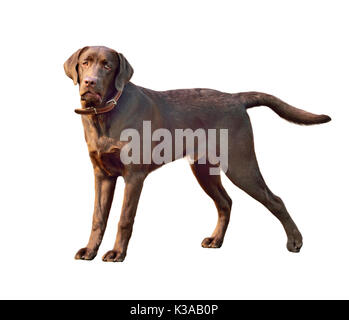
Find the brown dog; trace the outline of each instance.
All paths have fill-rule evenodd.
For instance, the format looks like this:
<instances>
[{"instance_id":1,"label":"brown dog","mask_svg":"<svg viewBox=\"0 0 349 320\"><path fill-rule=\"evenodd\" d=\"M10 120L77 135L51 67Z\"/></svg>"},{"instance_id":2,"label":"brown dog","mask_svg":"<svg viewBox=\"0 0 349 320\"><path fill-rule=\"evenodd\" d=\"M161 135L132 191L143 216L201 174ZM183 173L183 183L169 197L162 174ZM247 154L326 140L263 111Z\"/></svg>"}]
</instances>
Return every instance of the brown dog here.
<instances>
[{"instance_id":1,"label":"brown dog","mask_svg":"<svg viewBox=\"0 0 349 320\"><path fill-rule=\"evenodd\" d=\"M136 211L144 180L150 172L162 165L157 163L144 161L147 156L142 148L139 153L144 162L125 164L121 159L121 150L127 143L120 138L122 130L132 128L142 132L143 121L151 121L151 133L160 128L165 128L172 133L177 129L202 129L206 132L210 129L228 129L228 166L225 174L236 185L265 206L278 218L285 230L288 238L287 249L292 252L298 252L302 245L302 236L286 209L282 200L271 192L265 183L258 166L254 150L253 133L246 109L263 105L269 107L281 117L294 123L307 125L324 123L330 121L330 117L323 115L316 115L291 106L275 97L264 93L251 92L230 94L208 89L191 89L157 92L134 85L129 81L133 73L133 69L123 55L105 47L84 47L73 54L64 64L65 73L73 80L75 84L79 83L82 108L74 111L82 115L82 120L90 157L94 168L95 182L95 202L92 229L88 245L77 252L75 259L91 260L95 257L102 240L112 202L116 181L119 176L123 176L125 183L125 191L121 216L114 248L103 256L103 261L124 261L134 222ZM201 242L204 248L219 248L222 244L229 221L232 202L221 183L220 175L210 175L210 170L220 164L200 163L201 155L195 144L194 161L191 165L192 170L202 188L215 202L218 212L218 223L212 235ZM151 142L152 151L161 142ZM176 153L169 161L177 160L180 156ZM184 147L182 156L189 154ZM141 142L146 139L141 134Z\"/></svg>"}]
</instances>

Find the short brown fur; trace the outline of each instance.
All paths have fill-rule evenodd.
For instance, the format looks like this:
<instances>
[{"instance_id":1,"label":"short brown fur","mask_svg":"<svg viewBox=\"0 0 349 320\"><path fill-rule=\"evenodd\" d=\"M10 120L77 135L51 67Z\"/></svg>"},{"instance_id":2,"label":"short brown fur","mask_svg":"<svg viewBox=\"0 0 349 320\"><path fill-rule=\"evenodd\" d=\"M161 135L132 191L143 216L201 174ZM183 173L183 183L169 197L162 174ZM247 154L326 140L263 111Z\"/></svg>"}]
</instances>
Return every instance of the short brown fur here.
<instances>
[{"instance_id":1,"label":"short brown fur","mask_svg":"<svg viewBox=\"0 0 349 320\"><path fill-rule=\"evenodd\" d=\"M323 115L316 115L293 107L273 96L263 93L251 92L231 94L209 89L186 89L159 92L137 86L129 81L134 71L123 55L105 47L86 47L74 53L64 64L65 72L75 83L79 83L82 108L97 107L103 105L119 91L123 92L116 108L109 112L97 115L83 115L82 120L87 144L95 175L95 202L91 235L87 245L76 253L75 259L92 260L96 255L104 234L118 176L122 176L125 181L125 192L116 240L113 248L103 256L103 261L124 261L144 180L150 172L161 166L154 163L148 164L134 164L124 165L120 159L120 150L126 142L120 141L120 135L123 129L132 128L141 133L143 120L151 121L152 131L161 128L166 128L172 133L177 129L229 129L229 151L227 177L236 185L265 206L282 224L287 235L287 249L292 252L298 252L302 245L302 236L286 209L283 201L269 190L259 170L255 154L252 129L246 109L257 106L266 105L284 119L299 124L317 124L330 121L330 117ZM202 241L203 248L219 248L222 244L229 221L232 202L221 183L220 175L209 175L210 164L199 164L196 158L191 168L200 185L215 203L218 213L218 222L213 234ZM154 141L152 148L157 145Z\"/></svg>"}]
</instances>

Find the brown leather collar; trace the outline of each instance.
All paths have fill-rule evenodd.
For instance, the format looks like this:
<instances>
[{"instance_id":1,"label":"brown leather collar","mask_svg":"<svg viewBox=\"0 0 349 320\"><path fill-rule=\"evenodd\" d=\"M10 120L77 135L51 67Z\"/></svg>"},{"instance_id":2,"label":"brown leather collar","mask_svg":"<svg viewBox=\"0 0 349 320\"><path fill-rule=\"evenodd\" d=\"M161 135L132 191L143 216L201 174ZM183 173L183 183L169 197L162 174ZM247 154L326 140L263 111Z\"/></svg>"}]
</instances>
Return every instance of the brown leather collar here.
<instances>
[{"instance_id":1,"label":"brown leather collar","mask_svg":"<svg viewBox=\"0 0 349 320\"><path fill-rule=\"evenodd\" d=\"M116 95L111 100L107 101L104 107L100 107L78 108L74 110L77 114L85 115L89 115L93 114L96 115L108 112L114 109L122 93L122 91L118 91Z\"/></svg>"}]
</instances>

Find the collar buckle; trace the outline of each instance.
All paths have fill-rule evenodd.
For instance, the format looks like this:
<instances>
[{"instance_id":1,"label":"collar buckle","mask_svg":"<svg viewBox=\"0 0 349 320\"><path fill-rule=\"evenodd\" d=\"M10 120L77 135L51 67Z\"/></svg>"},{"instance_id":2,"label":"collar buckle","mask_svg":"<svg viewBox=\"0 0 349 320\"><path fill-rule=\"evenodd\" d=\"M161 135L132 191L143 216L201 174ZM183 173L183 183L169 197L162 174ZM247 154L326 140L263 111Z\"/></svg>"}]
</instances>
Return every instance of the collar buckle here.
<instances>
[{"instance_id":1,"label":"collar buckle","mask_svg":"<svg viewBox=\"0 0 349 320\"><path fill-rule=\"evenodd\" d=\"M110 100L107 102L107 104L112 103L115 105L117 105L117 102L114 98Z\"/></svg>"}]
</instances>

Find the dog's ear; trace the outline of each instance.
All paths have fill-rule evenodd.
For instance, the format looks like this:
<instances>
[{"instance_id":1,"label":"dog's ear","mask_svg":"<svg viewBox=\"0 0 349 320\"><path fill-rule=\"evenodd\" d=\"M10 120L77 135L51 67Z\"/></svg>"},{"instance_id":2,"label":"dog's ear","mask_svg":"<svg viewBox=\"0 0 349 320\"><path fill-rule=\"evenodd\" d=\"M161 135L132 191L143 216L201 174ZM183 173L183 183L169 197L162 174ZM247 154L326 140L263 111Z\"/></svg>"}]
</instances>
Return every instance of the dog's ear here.
<instances>
[{"instance_id":1,"label":"dog's ear","mask_svg":"<svg viewBox=\"0 0 349 320\"><path fill-rule=\"evenodd\" d=\"M117 53L117 54L119 61L119 69L115 79L115 86L118 92L122 91L124 87L131 78L133 74L133 69L127 60L121 53Z\"/></svg>"},{"instance_id":2,"label":"dog's ear","mask_svg":"<svg viewBox=\"0 0 349 320\"><path fill-rule=\"evenodd\" d=\"M67 76L73 80L75 86L79 81L78 76L78 69L77 71L78 61L79 57L82 51L83 50L88 47L84 47L84 48L78 50L70 57L68 59L64 64L64 69Z\"/></svg>"}]
</instances>

